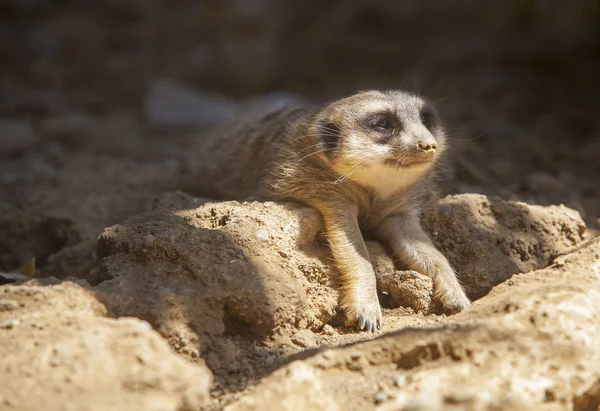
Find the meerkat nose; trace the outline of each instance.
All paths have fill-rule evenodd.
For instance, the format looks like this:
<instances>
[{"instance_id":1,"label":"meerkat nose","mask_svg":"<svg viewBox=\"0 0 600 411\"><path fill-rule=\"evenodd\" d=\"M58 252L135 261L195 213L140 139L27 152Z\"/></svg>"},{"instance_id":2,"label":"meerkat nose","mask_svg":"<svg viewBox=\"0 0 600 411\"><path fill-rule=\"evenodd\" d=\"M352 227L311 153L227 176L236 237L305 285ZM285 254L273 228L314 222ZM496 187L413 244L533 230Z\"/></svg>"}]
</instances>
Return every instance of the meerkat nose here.
<instances>
[{"instance_id":1,"label":"meerkat nose","mask_svg":"<svg viewBox=\"0 0 600 411\"><path fill-rule=\"evenodd\" d=\"M418 142L417 145L417 149L421 151L427 152L431 151L435 151L437 148L437 144L433 143Z\"/></svg>"}]
</instances>

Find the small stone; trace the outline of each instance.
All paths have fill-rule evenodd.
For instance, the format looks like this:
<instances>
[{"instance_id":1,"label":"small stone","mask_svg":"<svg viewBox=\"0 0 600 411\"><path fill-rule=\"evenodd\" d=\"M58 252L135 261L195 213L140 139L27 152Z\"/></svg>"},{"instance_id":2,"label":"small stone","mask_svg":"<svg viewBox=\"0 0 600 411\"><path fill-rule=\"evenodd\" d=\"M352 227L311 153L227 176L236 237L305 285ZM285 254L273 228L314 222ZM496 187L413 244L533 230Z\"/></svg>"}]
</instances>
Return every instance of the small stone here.
<instances>
[{"instance_id":1,"label":"small stone","mask_svg":"<svg viewBox=\"0 0 600 411\"><path fill-rule=\"evenodd\" d=\"M382 392L378 392L375 396L375 403L379 404L387 400L390 397L385 392L381 391Z\"/></svg>"},{"instance_id":2,"label":"small stone","mask_svg":"<svg viewBox=\"0 0 600 411\"><path fill-rule=\"evenodd\" d=\"M17 308L18 308L19 304L15 301L11 300L1 300L0 303L0 311L11 311Z\"/></svg>"},{"instance_id":3,"label":"small stone","mask_svg":"<svg viewBox=\"0 0 600 411\"><path fill-rule=\"evenodd\" d=\"M152 326L146 321L140 321L139 323L138 321L138 326L143 329L146 330L151 330L152 328Z\"/></svg>"},{"instance_id":4,"label":"small stone","mask_svg":"<svg viewBox=\"0 0 600 411\"><path fill-rule=\"evenodd\" d=\"M266 365L270 366L274 364L276 359L276 356L272 355L269 355L265 360Z\"/></svg>"},{"instance_id":5,"label":"small stone","mask_svg":"<svg viewBox=\"0 0 600 411\"><path fill-rule=\"evenodd\" d=\"M322 331L324 334L329 335L333 335L335 332L334 328L331 325L327 324L323 327Z\"/></svg>"},{"instance_id":6,"label":"small stone","mask_svg":"<svg viewBox=\"0 0 600 411\"><path fill-rule=\"evenodd\" d=\"M296 344L304 348L318 345L317 344L317 340L315 335L309 330L305 329L298 332L292 337L292 341Z\"/></svg>"},{"instance_id":7,"label":"small stone","mask_svg":"<svg viewBox=\"0 0 600 411\"><path fill-rule=\"evenodd\" d=\"M269 239L269 235L266 229L263 228L256 232L255 235L256 238L262 241L268 241Z\"/></svg>"},{"instance_id":8,"label":"small stone","mask_svg":"<svg viewBox=\"0 0 600 411\"><path fill-rule=\"evenodd\" d=\"M16 319L9 319L0 323L0 329L11 329L13 328L19 324L19 321Z\"/></svg>"},{"instance_id":9,"label":"small stone","mask_svg":"<svg viewBox=\"0 0 600 411\"><path fill-rule=\"evenodd\" d=\"M146 247L150 247L154 244L155 240L155 237L151 234L147 234L147 235L143 237L144 244Z\"/></svg>"},{"instance_id":10,"label":"small stone","mask_svg":"<svg viewBox=\"0 0 600 411\"><path fill-rule=\"evenodd\" d=\"M394 381L394 384L397 386L395 387L401 388L405 386L407 382L407 380L406 376L402 376L397 376Z\"/></svg>"},{"instance_id":11,"label":"small stone","mask_svg":"<svg viewBox=\"0 0 600 411\"><path fill-rule=\"evenodd\" d=\"M361 358L361 354L359 353L354 353L352 354L351 354L350 358L355 361Z\"/></svg>"},{"instance_id":12,"label":"small stone","mask_svg":"<svg viewBox=\"0 0 600 411\"><path fill-rule=\"evenodd\" d=\"M219 357L216 353L211 351L207 354L206 358L206 362L210 369L214 371L220 369L221 367L221 361Z\"/></svg>"}]
</instances>

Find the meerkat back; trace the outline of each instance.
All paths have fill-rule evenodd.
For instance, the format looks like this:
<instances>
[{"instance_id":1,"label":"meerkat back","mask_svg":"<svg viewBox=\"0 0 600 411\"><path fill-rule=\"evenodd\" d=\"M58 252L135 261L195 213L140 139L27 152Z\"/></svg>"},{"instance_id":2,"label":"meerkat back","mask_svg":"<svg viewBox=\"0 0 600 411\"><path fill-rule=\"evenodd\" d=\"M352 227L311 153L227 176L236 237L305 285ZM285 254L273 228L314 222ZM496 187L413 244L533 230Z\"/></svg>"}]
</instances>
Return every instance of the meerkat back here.
<instances>
[{"instance_id":1,"label":"meerkat back","mask_svg":"<svg viewBox=\"0 0 600 411\"><path fill-rule=\"evenodd\" d=\"M297 127L298 120L311 110L305 107L294 106L275 110L248 111L229 122L218 125L201 137L192 150L194 175L197 180L194 192L212 198L225 200L240 199L251 197L259 198L268 197L266 185L272 168L286 149L286 139L290 134L290 127Z\"/></svg>"}]
</instances>

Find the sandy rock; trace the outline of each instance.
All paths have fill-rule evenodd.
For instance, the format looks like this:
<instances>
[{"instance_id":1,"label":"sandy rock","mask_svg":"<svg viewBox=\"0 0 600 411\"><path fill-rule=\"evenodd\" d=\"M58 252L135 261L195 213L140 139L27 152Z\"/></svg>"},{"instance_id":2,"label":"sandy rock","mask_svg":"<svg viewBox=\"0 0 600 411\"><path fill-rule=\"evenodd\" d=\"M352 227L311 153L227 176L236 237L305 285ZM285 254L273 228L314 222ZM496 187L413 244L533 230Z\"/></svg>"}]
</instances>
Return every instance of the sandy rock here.
<instances>
[{"instance_id":1,"label":"sandy rock","mask_svg":"<svg viewBox=\"0 0 600 411\"><path fill-rule=\"evenodd\" d=\"M59 278L76 277L81 278L85 278L93 267L95 261L96 243L96 239L87 239L72 246L68 246L63 248L59 251L49 256L47 263L43 269L44 276L53 276Z\"/></svg>"},{"instance_id":2,"label":"sandy rock","mask_svg":"<svg viewBox=\"0 0 600 411\"><path fill-rule=\"evenodd\" d=\"M594 267L600 267L600 241L595 241L563 258L563 265L516 276L508 282L497 287L486 297L475 303L471 310L447 319L443 324L417 329L406 329L374 340L321 352L301 363L290 364L266 378L259 387L230 408L236 410L266 401L293 409L318 410L326 407L353 410L370 409L380 396L379 410L429 410L592 409L600 402L598 387L600 379L600 327L600 309L597 303L600 293L600 278ZM297 383L294 373L297 368L310 377L312 386L309 391ZM329 398L329 405L309 403L316 398ZM365 359L360 368L361 372L351 372L360 359Z\"/></svg>"},{"instance_id":3,"label":"sandy rock","mask_svg":"<svg viewBox=\"0 0 600 411\"><path fill-rule=\"evenodd\" d=\"M0 287L0 301L16 301L18 308L0 312L0 324L11 324L0 328L0 374L3 380L0 401L1 409L88 410L118 409L123 410L187 410L198 409L207 401L211 375L205 367L191 364L173 354L168 346L146 322L131 318L105 319L106 309L90 292L73 283L67 282L52 286L39 286L29 285Z\"/></svg>"},{"instance_id":4,"label":"sandy rock","mask_svg":"<svg viewBox=\"0 0 600 411\"><path fill-rule=\"evenodd\" d=\"M287 367L284 373L277 373L282 379L282 384L259 388L253 395L245 397L241 400L225 409L227 411L245 411L262 410L268 411L319 410L335 411L342 408L338 407L323 385L319 375L319 371L300 362Z\"/></svg>"},{"instance_id":5,"label":"sandy rock","mask_svg":"<svg viewBox=\"0 0 600 411\"><path fill-rule=\"evenodd\" d=\"M228 334L245 335L262 338L279 331L309 328L317 331L332 318L337 308L337 293L331 284L333 274L325 257L327 249L315 240L323 225L317 212L305 207L271 203L205 202L181 195L169 195L161 202L167 206L106 229L98 241L99 264L91 274L90 281L101 284L96 288L103 301L116 316L135 316L146 319L171 342L183 333L188 344L200 342L202 349L212 345L213 339ZM324 259L302 253L301 249L320 249ZM269 235L256 236L262 231Z\"/></svg>"},{"instance_id":6,"label":"sandy rock","mask_svg":"<svg viewBox=\"0 0 600 411\"><path fill-rule=\"evenodd\" d=\"M317 343L317 340L315 335L312 331L304 329L306 330L301 330L297 332L293 337L292 335L292 341L296 344L304 348L316 347Z\"/></svg>"},{"instance_id":7,"label":"sandy rock","mask_svg":"<svg viewBox=\"0 0 600 411\"><path fill-rule=\"evenodd\" d=\"M415 271L397 271L392 275L382 275L378 276L378 284L380 284L380 289L388 292L397 306L407 307L424 314L428 314L439 311L438 303L433 298L433 281L429 278Z\"/></svg>"},{"instance_id":8,"label":"sandy rock","mask_svg":"<svg viewBox=\"0 0 600 411\"><path fill-rule=\"evenodd\" d=\"M262 339L276 334L292 336L300 330L309 329L316 332L335 319L338 308L338 285L328 249L317 239L323 228L320 216L312 209L296 205L271 203L206 202L177 192L163 195L156 203L157 209L106 229L99 238L97 249L98 263L88 278L113 315L140 317L150 322L180 353L199 346L201 351L216 349L224 335L243 335L252 339ZM457 269L470 295L476 299L513 274L547 266L553 257L580 244L585 227L574 211L561 207L543 208L472 195L449 196L440 202L438 209L425 216L426 225L433 231L432 238ZM368 242L380 290L390 296L394 306L406 307L425 314L439 312L431 279L419 273L398 270L380 243Z\"/></svg>"},{"instance_id":9,"label":"sandy rock","mask_svg":"<svg viewBox=\"0 0 600 411\"><path fill-rule=\"evenodd\" d=\"M416 312L427 314L439 311L438 304L433 299L433 281L429 278L414 271L405 271L397 270L390 256L386 253L386 249L379 243L368 241L367 246L375 272L377 281L377 287L380 292L386 293L391 297L394 307L402 307L411 308Z\"/></svg>"},{"instance_id":10,"label":"sandy rock","mask_svg":"<svg viewBox=\"0 0 600 411\"><path fill-rule=\"evenodd\" d=\"M177 187L180 171L178 163L172 159L137 162L114 158L108 163L104 157L88 152L73 157L54 174L41 177L34 183L22 184L18 191L0 185L0 270L10 270L33 256L42 261L58 252L64 257L70 254L67 259L53 260L49 275L66 276L55 269L58 264L67 269L69 275L78 272L80 267L86 266L85 260L93 260L92 252L75 255L86 246L78 244L83 241L94 239L101 233L103 228L122 220L132 214L152 208L156 193ZM64 247L76 247L64 251ZM76 266L69 267L71 260Z\"/></svg>"},{"instance_id":11,"label":"sandy rock","mask_svg":"<svg viewBox=\"0 0 600 411\"><path fill-rule=\"evenodd\" d=\"M512 201L504 201L497 198L473 194L447 196L440 201L435 209L423 216L424 224L436 246L445 255L456 270L470 297L476 299L487 293L492 287L509 278L514 274L539 269L547 266L553 258L572 249L582 243L585 237L586 227L577 211L561 206L540 207Z\"/></svg>"}]
</instances>

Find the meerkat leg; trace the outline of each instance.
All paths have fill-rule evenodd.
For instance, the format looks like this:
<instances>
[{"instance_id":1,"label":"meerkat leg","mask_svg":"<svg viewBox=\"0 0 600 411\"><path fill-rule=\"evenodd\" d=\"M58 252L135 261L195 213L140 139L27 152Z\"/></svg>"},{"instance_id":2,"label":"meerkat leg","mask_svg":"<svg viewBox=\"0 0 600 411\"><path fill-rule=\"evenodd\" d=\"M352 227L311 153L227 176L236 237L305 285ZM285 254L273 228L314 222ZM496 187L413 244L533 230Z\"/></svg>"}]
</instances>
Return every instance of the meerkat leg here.
<instances>
[{"instance_id":1,"label":"meerkat leg","mask_svg":"<svg viewBox=\"0 0 600 411\"><path fill-rule=\"evenodd\" d=\"M435 247L421 226L418 216L413 214L399 214L388 217L378 226L377 231L382 240L386 241L397 258L409 268L428 276L433 279L436 298L441 302L445 309L451 312L459 312L469 307L471 303L457 279L454 271L447 260Z\"/></svg>"},{"instance_id":2,"label":"meerkat leg","mask_svg":"<svg viewBox=\"0 0 600 411\"><path fill-rule=\"evenodd\" d=\"M348 322L358 323L359 328L374 332L382 326L382 314L377 295L376 286L376 278L364 240L358 224L356 210L337 211L333 214L330 209L343 210L344 207L323 207L321 212L324 218L326 231L335 263L339 271L342 291L341 306L345 313Z\"/></svg>"}]
</instances>

